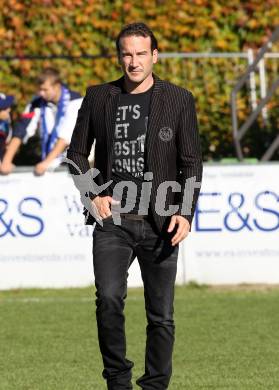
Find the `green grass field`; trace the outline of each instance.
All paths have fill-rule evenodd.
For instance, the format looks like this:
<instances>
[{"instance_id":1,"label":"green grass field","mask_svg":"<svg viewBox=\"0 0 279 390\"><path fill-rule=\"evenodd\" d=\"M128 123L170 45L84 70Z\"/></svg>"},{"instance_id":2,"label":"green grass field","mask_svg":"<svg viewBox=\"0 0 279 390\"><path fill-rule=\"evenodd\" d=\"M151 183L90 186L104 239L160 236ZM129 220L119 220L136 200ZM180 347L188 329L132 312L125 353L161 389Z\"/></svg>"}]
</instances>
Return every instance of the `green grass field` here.
<instances>
[{"instance_id":1,"label":"green grass field","mask_svg":"<svg viewBox=\"0 0 279 390\"><path fill-rule=\"evenodd\" d=\"M205 287L189 286L176 288L175 316L176 322L176 341L174 355L174 372L169 390L192 390L223 389L240 390L244 389L257 390L279 389L279 288L255 290L245 288L233 289L220 289ZM107 388L101 376L102 365L96 338L94 288L84 289L40 290L21 290L0 292L0 390L103 390ZM144 303L141 289L130 289L126 306L126 323L128 346L128 357L135 362L134 379L141 375L143 370L145 335L145 324Z\"/></svg>"}]
</instances>

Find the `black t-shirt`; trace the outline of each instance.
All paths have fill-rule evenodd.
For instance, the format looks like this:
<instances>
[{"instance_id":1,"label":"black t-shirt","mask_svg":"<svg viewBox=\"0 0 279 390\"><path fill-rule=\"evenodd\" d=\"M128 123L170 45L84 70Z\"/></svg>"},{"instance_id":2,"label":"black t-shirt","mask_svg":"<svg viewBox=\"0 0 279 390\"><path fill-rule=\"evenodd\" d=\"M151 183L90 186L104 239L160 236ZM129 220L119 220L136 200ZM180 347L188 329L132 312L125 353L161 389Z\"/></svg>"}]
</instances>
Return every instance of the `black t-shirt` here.
<instances>
[{"instance_id":1,"label":"black t-shirt","mask_svg":"<svg viewBox=\"0 0 279 390\"><path fill-rule=\"evenodd\" d=\"M113 184L110 187L112 196L112 190L116 183L123 181L129 181L133 183L129 188L123 185L122 189L114 193L114 198L121 201L121 207L132 205L135 201L135 206L127 212L138 214L139 200L142 183L144 179L145 158L144 154L145 144L149 113L150 103L153 87L151 87L148 91L136 94L125 93L121 93L116 115L116 122L114 136L112 175Z\"/></svg>"}]
</instances>

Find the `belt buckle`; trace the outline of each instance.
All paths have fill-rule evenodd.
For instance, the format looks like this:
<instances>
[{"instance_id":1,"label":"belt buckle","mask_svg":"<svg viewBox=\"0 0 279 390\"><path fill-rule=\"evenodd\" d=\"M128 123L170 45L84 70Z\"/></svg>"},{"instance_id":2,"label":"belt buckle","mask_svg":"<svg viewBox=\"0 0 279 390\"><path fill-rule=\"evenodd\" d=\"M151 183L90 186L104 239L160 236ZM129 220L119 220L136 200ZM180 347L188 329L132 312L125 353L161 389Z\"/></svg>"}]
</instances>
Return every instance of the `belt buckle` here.
<instances>
[{"instance_id":1,"label":"belt buckle","mask_svg":"<svg viewBox=\"0 0 279 390\"><path fill-rule=\"evenodd\" d=\"M120 217L125 218L123 219L128 219L138 221L146 219L146 216L145 215L141 215L129 213L120 213Z\"/></svg>"}]
</instances>

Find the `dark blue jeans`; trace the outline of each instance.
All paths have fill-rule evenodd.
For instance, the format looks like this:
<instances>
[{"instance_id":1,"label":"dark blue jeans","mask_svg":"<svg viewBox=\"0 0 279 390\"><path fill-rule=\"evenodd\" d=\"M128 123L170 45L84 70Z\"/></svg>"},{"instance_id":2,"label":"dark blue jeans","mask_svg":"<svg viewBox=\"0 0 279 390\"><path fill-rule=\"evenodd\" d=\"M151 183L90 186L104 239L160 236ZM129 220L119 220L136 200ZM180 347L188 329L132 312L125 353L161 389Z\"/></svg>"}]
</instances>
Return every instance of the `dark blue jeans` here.
<instances>
[{"instance_id":1,"label":"dark blue jeans","mask_svg":"<svg viewBox=\"0 0 279 390\"><path fill-rule=\"evenodd\" d=\"M103 222L103 227L97 223L93 233L93 258L96 290L96 312L99 343L104 365L103 376L107 381L108 390L117 390L132 389L131 376L132 362L126 358L125 318L123 313L125 300L127 293L127 283L128 269L136 256L138 260L144 285L145 306L147 319L145 361L145 374L137 380L137 384L144 390L166 390L170 380L172 369L172 355L174 339L174 330L173 311L174 289L177 267L178 245L172 248L170 241L172 234L166 233L162 236L158 235L154 228L153 222L146 219L137 221L125 219L121 219L121 226L114 224L112 217L108 217Z\"/></svg>"}]
</instances>

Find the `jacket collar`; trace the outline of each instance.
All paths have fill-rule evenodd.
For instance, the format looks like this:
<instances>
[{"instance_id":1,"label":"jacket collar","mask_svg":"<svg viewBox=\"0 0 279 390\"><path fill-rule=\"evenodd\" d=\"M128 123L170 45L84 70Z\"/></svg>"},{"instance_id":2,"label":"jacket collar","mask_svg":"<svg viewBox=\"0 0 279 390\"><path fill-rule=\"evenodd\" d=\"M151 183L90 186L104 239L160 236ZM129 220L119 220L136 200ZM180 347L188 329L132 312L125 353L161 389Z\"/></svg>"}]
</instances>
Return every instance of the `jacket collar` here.
<instances>
[{"instance_id":1,"label":"jacket collar","mask_svg":"<svg viewBox=\"0 0 279 390\"><path fill-rule=\"evenodd\" d=\"M114 96L122 92L122 88L124 83L124 76L122 76L122 77L110 83L109 82L110 88L110 92L109 90L110 95ZM153 95L154 94L161 94L162 91L163 93L164 87L164 81L160 79L157 75L153 73L154 83Z\"/></svg>"}]
</instances>

